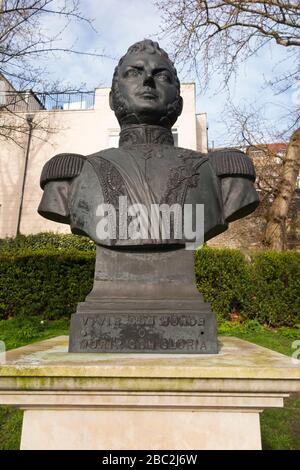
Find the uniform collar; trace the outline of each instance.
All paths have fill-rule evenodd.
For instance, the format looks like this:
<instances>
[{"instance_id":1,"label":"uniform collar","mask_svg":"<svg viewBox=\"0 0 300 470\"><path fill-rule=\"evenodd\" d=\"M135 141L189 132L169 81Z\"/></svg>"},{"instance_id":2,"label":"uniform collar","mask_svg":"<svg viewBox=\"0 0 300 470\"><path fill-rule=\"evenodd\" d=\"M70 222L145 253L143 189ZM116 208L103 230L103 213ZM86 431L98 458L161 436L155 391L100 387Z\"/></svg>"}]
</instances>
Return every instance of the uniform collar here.
<instances>
[{"instance_id":1,"label":"uniform collar","mask_svg":"<svg viewBox=\"0 0 300 470\"><path fill-rule=\"evenodd\" d=\"M137 145L152 144L162 144L174 146L174 141L171 130L161 126L149 125L143 124L145 125L130 125L123 128L120 133L119 146L121 147Z\"/></svg>"}]
</instances>

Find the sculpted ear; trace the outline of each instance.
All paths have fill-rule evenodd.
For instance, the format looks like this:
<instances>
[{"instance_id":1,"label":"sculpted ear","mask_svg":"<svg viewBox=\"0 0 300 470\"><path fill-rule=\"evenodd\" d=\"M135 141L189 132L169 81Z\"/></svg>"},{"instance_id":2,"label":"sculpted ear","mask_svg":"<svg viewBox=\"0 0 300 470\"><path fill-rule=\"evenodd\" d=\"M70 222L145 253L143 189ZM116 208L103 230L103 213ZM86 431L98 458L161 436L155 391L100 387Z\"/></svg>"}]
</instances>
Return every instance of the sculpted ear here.
<instances>
[{"instance_id":1,"label":"sculpted ear","mask_svg":"<svg viewBox=\"0 0 300 470\"><path fill-rule=\"evenodd\" d=\"M109 96L109 102L110 108L114 111L113 99L113 95L112 91L110 91Z\"/></svg>"},{"instance_id":2,"label":"sculpted ear","mask_svg":"<svg viewBox=\"0 0 300 470\"><path fill-rule=\"evenodd\" d=\"M180 96L178 100L178 116L181 115L183 107L183 100L181 96Z\"/></svg>"}]
</instances>

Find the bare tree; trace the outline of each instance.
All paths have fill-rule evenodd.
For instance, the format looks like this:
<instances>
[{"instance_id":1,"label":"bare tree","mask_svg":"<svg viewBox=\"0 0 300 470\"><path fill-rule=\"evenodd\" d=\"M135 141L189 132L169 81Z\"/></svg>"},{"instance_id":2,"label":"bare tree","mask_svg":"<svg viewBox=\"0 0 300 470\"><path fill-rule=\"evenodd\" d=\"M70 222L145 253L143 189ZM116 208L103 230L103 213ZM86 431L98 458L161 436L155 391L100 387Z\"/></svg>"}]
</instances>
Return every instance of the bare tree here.
<instances>
[{"instance_id":1,"label":"bare tree","mask_svg":"<svg viewBox=\"0 0 300 470\"><path fill-rule=\"evenodd\" d=\"M295 191L300 167L300 128L294 131L289 141L282 139L282 133L276 128L270 128L260 110L251 105L235 107L231 102L227 110L226 120L227 128L235 145L245 148L254 161L257 172L257 186L260 192L260 198L266 218L266 228L261 240L266 249L284 250L287 246L287 223L290 204ZM281 144L269 144L278 141L279 136Z\"/></svg>"},{"instance_id":2,"label":"bare tree","mask_svg":"<svg viewBox=\"0 0 300 470\"><path fill-rule=\"evenodd\" d=\"M285 249L287 245L287 220L290 203L294 193L295 185L291 184L291 180L296 182L298 172L300 153L294 146L294 139L292 138L290 144L282 140L278 142L278 130L269 127L262 108L257 107L253 104L244 106L236 106L230 101L225 118L227 129L236 145L250 155L254 162L257 174L256 185L260 195L260 207L259 214L268 220L265 232L261 237L262 246L279 250ZM297 154L291 156L291 151ZM293 141L293 149L290 148Z\"/></svg>"},{"instance_id":3,"label":"bare tree","mask_svg":"<svg viewBox=\"0 0 300 470\"><path fill-rule=\"evenodd\" d=\"M300 5L298 1L270 0L259 1L227 0L155 0L156 5L161 9L164 21L163 26L163 31L172 36L176 58L182 61L194 64L200 75L208 80L211 73L217 71L224 75L225 81L228 81L240 62L246 60L269 42L273 42L288 49L289 56L295 56L294 70L290 70L286 77L290 79L298 76L300 66L298 53L296 48L300 45Z\"/></svg>"},{"instance_id":4,"label":"bare tree","mask_svg":"<svg viewBox=\"0 0 300 470\"><path fill-rule=\"evenodd\" d=\"M269 204L275 197L280 179L281 168L285 156L287 145L283 140L280 144L269 144L277 141L278 137L278 131L270 128L261 107L257 107L253 104L235 106L232 101L229 101L224 119L227 129L235 146L240 148L250 155L254 162L257 176L256 181L256 185L260 193L260 197L261 203Z\"/></svg>"},{"instance_id":5,"label":"bare tree","mask_svg":"<svg viewBox=\"0 0 300 470\"><path fill-rule=\"evenodd\" d=\"M286 248L286 221L291 200L294 192L296 180L299 173L300 163L300 127L293 134L290 140L285 157L283 161L277 193L269 212L268 222L266 228L264 240L266 247L279 250L282 250Z\"/></svg>"},{"instance_id":6,"label":"bare tree","mask_svg":"<svg viewBox=\"0 0 300 470\"><path fill-rule=\"evenodd\" d=\"M231 0L156 0L156 4L162 11L164 20L163 27L163 32L171 36L174 47L174 55L177 60L194 67L200 79L200 84L207 85L213 73L222 74L225 87L231 78L238 70L239 65L251 57L268 44L273 44L286 50L285 59L289 66L286 72L280 76L276 76L270 84L280 92L288 90L300 79L300 1L270 0L255 1ZM300 118L299 103L297 101L289 107L286 133L292 134L286 154L283 160L277 180L276 195L270 211L266 228L265 239L266 246L272 249L285 249L285 227L289 206L295 187L300 168L300 129L298 129Z\"/></svg>"},{"instance_id":7,"label":"bare tree","mask_svg":"<svg viewBox=\"0 0 300 470\"><path fill-rule=\"evenodd\" d=\"M36 92L49 91L62 91L77 90L82 86L79 84L65 85L63 90L57 81L50 81L47 71L47 59L50 55L62 53L73 53L103 57L103 54L78 50L72 44L61 47L61 41L67 28L79 22L86 24L87 28L93 28L91 19L87 18L81 11L80 0L0 0L0 133L0 137L13 141L19 145L23 145L24 137L29 133L27 114L18 112L30 108L34 111L39 109L34 104L38 100L31 91L32 88ZM32 125L36 128L45 126L44 122L35 121ZM32 106L28 107L28 100L31 100Z\"/></svg>"},{"instance_id":8,"label":"bare tree","mask_svg":"<svg viewBox=\"0 0 300 470\"><path fill-rule=\"evenodd\" d=\"M41 85L40 74L44 70L37 65L37 59L43 57L48 53L61 52L71 52L84 54L87 52L74 50L71 44L69 48L59 47L59 42L62 38L64 32L71 22L83 22L92 28L92 22L80 12L80 0L0 0L0 72L16 85L31 85Z\"/></svg>"}]
</instances>

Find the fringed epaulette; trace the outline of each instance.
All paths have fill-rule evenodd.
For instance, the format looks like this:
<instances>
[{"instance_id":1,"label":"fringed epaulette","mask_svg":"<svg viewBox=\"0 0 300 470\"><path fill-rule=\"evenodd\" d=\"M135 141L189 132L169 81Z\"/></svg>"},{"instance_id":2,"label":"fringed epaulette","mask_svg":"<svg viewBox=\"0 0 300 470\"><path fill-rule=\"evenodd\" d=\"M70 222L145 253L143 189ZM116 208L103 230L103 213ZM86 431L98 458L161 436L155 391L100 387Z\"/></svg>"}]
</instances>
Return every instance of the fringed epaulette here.
<instances>
[{"instance_id":1,"label":"fringed epaulette","mask_svg":"<svg viewBox=\"0 0 300 470\"><path fill-rule=\"evenodd\" d=\"M86 157L80 154L70 153L63 153L54 156L44 165L41 176L40 181L40 185L43 190L47 182L56 180L67 179L71 179L75 177L80 174L81 170L86 159Z\"/></svg>"},{"instance_id":2,"label":"fringed epaulette","mask_svg":"<svg viewBox=\"0 0 300 470\"><path fill-rule=\"evenodd\" d=\"M219 177L234 176L240 176L245 177L254 181L256 177L255 170L253 163L250 157L241 151L236 149L224 149L220 150L214 151L208 153L209 159L214 170Z\"/></svg>"}]
</instances>

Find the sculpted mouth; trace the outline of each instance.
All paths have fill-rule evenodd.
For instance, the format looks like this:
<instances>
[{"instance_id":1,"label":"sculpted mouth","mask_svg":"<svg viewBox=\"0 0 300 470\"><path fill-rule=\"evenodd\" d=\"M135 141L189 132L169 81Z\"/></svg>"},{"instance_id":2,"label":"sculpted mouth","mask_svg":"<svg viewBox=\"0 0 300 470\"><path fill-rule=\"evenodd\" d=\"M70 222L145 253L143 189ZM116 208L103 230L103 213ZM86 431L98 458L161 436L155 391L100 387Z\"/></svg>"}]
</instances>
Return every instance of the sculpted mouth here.
<instances>
[{"instance_id":1,"label":"sculpted mouth","mask_svg":"<svg viewBox=\"0 0 300 470\"><path fill-rule=\"evenodd\" d=\"M153 93L145 91L145 92L140 93L138 96L143 98L147 100L155 100L157 99L157 95Z\"/></svg>"}]
</instances>

